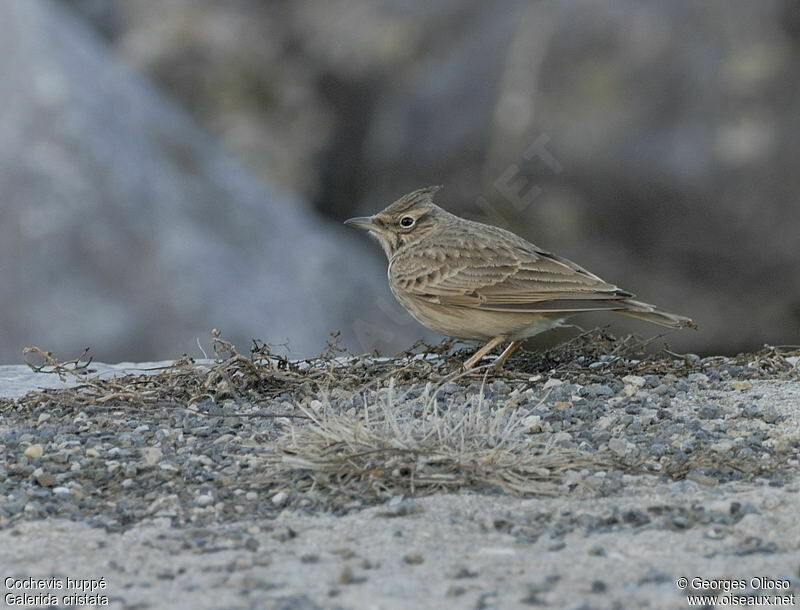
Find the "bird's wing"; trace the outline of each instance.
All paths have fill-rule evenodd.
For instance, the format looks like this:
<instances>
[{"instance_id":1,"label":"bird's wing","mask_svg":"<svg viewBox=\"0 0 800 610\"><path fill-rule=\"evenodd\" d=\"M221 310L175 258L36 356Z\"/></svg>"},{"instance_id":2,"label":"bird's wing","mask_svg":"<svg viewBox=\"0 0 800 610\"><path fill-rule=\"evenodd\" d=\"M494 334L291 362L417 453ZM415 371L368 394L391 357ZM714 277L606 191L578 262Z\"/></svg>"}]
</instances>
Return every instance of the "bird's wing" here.
<instances>
[{"instance_id":1,"label":"bird's wing","mask_svg":"<svg viewBox=\"0 0 800 610\"><path fill-rule=\"evenodd\" d=\"M619 308L619 302L633 296L587 271L573 262L542 250L511 233L492 227L496 232L454 235L451 239L438 235L435 244L420 242L413 248L398 252L391 262L390 277L395 288L436 303L498 311L539 312L587 311Z\"/></svg>"}]
</instances>

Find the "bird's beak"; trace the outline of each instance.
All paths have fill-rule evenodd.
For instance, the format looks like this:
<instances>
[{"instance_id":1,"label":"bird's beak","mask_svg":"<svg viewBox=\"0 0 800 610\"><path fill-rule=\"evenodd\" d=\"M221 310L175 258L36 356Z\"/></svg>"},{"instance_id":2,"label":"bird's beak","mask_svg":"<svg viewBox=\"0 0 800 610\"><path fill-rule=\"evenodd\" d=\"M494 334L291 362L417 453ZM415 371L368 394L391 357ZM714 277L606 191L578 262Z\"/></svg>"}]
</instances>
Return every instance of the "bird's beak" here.
<instances>
[{"instance_id":1,"label":"bird's beak","mask_svg":"<svg viewBox=\"0 0 800 610\"><path fill-rule=\"evenodd\" d=\"M369 231L375 229L374 217L370 216L368 217L357 217L351 218L345 221L344 220L344 224L353 226L357 228Z\"/></svg>"}]
</instances>

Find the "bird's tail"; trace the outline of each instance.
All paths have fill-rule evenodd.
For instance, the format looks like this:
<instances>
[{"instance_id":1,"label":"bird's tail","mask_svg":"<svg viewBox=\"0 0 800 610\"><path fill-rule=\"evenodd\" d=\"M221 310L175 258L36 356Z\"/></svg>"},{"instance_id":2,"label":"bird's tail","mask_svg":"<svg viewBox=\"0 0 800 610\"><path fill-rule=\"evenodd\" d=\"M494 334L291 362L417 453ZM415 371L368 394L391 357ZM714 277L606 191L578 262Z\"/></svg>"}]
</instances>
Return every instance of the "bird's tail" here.
<instances>
[{"instance_id":1,"label":"bird's tail","mask_svg":"<svg viewBox=\"0 0 800 610\"><path fill-rule=\"evenodd\" d=\"M659 309L653 305L631 299L621 302L626 307L615 310L620 313L641 319L648 322L667 327L674 328L683 328L687 327L696 329L697 325L690 318L667 312Z\"/></svg>"}]
</instances>

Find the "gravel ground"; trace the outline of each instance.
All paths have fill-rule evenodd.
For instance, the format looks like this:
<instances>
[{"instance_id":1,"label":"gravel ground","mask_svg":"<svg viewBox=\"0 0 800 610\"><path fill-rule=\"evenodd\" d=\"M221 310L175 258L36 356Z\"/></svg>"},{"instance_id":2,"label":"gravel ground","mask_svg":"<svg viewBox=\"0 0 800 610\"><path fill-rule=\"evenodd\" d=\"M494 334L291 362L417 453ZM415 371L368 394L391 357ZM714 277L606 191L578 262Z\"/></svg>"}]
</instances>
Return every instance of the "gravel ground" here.
<instances>
[{"instance_id":1,"label":"gravel ground","mask_svg":"<svg viewBox=\"0 0 800 610\"><path fill-rule=\"evenodd\" d=\"M437 388L442 410L456 409L480 395L480 409L522 414L513 433L521 439L544 439L554 448L615 458L615 465L569 469L557 480L549 496L520 498L492 488L418 497L389 492L365 498L276 485L263 477L277 452L275 444L290 424L284 418L264 417L262 408L208 402L189 409L173 405L89 405L79 410L42 403L34 409L10 400L0 403L0 565L6 595L76 594L67 578L103 581L87 601L118 608L508 608L536 606L574 608L686 608L692 578L727 581L695 584L702 594L735 586L734 594L797 595L800 581L800 382L796 372L772 377L737 360L698 358L689 374L617 375L603 372L603 359L585 365L591 376L535 374L525 379L456 379ZM329 410L346 412L391 394L396 410L414 413L426 391L423 383L353 393L332 390L326 398ZM29 391L62 385L56 376L30 372L29 367L0 367L0 397L19 398ZM274 399L274 407L287 415L315 403L312 396L289 392ZM105 376L152 368L161 363L92 365ZM25 589L23 578L55 578L50 587ZM676 583L682 575L690 579L689 589L681 591Z\"/></svg>"}]
</instances>

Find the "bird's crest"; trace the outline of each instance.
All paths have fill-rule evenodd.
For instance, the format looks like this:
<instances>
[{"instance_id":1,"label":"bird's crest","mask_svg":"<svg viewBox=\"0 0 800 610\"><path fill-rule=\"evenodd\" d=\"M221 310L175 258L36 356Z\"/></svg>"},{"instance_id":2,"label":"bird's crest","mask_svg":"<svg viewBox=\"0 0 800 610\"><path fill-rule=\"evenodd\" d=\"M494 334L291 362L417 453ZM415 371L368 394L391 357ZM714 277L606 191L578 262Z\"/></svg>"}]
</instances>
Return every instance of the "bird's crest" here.
<instances>
[{"instance_id":1,"label":"bird's crest","mask_svg":"<svg viewBox=\"0 0 800 610\"><path fill-rule=\"evenodd\" d=\"M398 214L410 209L420 204L433 204L433 197L435 193L439 191L442 187L441 185L434 185L419 189L407 194L396 201L384 210L385 213L394 214Z\"/></svg>"}]
</instances>

